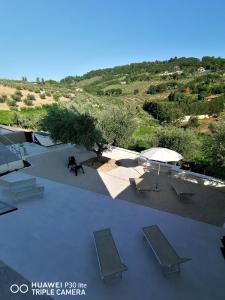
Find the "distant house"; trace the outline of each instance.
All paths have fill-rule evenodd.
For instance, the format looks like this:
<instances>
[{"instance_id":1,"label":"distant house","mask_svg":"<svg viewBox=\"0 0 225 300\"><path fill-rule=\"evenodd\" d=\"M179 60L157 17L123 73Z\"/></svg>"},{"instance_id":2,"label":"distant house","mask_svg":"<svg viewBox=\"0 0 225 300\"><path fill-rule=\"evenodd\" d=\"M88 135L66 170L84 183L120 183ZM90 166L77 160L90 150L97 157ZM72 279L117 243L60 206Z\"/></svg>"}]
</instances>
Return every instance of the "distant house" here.
<instances>
[{"instance_id":1,"label":"distant house","mask_svg":"<svg viewBox=\"0 0 225 300\"><path fill-rule=\"evenodd\" d=\"M182 72L184 71L179 70L178 70L173 73L177 74L179 75L184 73Z\"/></svg>"},{"instance_id":2,"label":"distant house","mask_svg":"<svg viewBox=\"0 0 225 300\"><path fill-rule=\"evenodd\" d=\"M192 115L194 116L189 115L182 117L184 118L179 119L179 121L183 122L187 122L193 117L194 117L200 120L207 119L209 118L209 115L205 114L207 115Z\"/></svg>"},{"instance_id":3,"label":"distant house","mask_svg":"<svg viewBox=\"0 0 225 300\"><path fill-rule=\"evenodd\" d=\"M159 74L159 76L168 76L176 74L181 75L179 74L183 74L183 71L179 70L174 71L176 72L163 71L165 72Z\"/></svg>"},{"instance_id":4,"label":"distant house","mask_svg":"<svg viewBox=\"0 0 225 300\"><path fill-rule=\"evenodd\" d=\"M75 90L78 92L83 92L83 89L81 88L76 88Z\"/></svg>"},{"instance_id":5,"label":"distant house","mask_svg":"<svg viewBox=\"0 0 225 300\"><path fill-rule=\"evenodd\" d=\"M197 70L198 73L202 73L206 71L204 67L199 67Z\"/></svg>"},{"instance_id":6,"label":"distant house","mask_svg":"<svg viewBox=\"0 0 225 300\"><path fill-rule=\"evenodd\" d=\"M168 70L164 71L164 72L159 74L160 76L164 76L173 75L173 72L170 72Z\"/></svg>"},{"instance_id":7,"label":"distant house","mask_svg":"<svg viewBox=\"0 0 225 300\"><path fill-rule=\"evenodd\" d=\"M120 84L122 85L126 85L126 81L121 81Z\"/></svg>"}]
</instances>

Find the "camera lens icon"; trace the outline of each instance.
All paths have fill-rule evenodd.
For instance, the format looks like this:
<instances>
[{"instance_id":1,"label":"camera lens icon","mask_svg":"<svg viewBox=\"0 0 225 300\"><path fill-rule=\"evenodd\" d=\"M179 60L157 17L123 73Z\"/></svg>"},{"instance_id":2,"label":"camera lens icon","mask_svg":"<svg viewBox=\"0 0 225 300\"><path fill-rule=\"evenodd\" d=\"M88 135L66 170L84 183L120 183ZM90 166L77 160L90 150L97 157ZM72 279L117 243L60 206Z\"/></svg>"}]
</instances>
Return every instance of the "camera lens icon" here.
<instances>
[{"instance_id":1,"label":"camera lens icon","mask_svg":"<svg viewBox=\"0 0 225 300\"><path fill-rule=\"evenodd\" d=\"M11 293L15 294L19 292L23 294L27 293L29 289L27 284L18 285L16 284L12 284L10 287L10 289Z\"/></svg>"}]
</instances>

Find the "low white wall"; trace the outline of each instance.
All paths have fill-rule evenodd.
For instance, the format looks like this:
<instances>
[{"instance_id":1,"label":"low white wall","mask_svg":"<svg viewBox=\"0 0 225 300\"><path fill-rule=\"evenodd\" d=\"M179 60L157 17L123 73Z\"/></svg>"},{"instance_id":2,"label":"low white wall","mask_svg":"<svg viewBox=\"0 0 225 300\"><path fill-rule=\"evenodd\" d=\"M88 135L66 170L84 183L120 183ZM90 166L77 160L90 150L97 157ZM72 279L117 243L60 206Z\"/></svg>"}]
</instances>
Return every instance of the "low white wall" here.
<instances>
[{"instance_id":1,"label":"low white wall","mask_svg":"<svg viewBox=\"0 0 225 300\"><path fill-rule=\"evenodd\" d=\"M221 188L219 189L223 192L225 192L225 182L221 180L217 179L213 177L202 174L189 171L183 170L176 166L172 166L171 171L171 173L177 177L181 178L188 181L205 185L206 186L211 186Z\"/></svg>"}]
</instances>

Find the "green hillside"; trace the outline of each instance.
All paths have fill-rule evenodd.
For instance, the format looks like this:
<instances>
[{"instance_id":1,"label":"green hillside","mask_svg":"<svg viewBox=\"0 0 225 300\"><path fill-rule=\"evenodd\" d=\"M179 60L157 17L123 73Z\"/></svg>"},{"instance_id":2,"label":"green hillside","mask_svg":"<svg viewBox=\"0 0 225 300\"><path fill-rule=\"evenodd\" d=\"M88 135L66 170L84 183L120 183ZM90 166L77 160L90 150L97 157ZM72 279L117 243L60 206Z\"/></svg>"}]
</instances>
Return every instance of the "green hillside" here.
<instances>
[{"instance_id":1,"label":"green hillside","mask_svg":"<svg viewBox=\"0 0 225 300\"><path fill-rule=\"evenodd\" d=\"M225 115L224 105L225 101L225 59L205 56L201 59L195 58L172 58L166 61L144 62L91 71L81 76L69 76L57 82L53 80L31 82L27 81L25 77L21 80L0 80L0 123L11 124L32 129L38 129L40 120L47 112L49 106L55 103L60 103L68 107L72 105L81 111L85 111L93 115L97 118L104 112L114 107L126 108L133 112L136 129L131 138L129 148L139 150L152 146L155 142L155 137L159 131L177 128L177 140L187 129L202 144L186 158L197 163L209 163L204 157L204 148L212 134L214 124ZM184 116L192 116L189 120ZM171 134L167 130L167 135Z\"/></svg>"}]
</instances>

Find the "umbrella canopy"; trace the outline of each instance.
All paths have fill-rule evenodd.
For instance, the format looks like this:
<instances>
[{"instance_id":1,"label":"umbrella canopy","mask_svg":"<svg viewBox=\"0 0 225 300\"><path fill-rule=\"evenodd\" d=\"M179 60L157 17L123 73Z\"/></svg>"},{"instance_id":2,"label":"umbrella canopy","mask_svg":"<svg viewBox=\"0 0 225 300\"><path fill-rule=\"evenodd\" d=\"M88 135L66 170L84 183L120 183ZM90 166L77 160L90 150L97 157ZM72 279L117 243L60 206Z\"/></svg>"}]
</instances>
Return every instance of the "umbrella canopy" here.
<instances>
[{"instance_id":1,"label":"umbrella canopy","mask_svg":"<svg viewBox=\"0 0 225 300\"><path fill-rule=\"evenodd\" d=\"M150 160L153 160L161 162L176 162L182 159L183 158L181 154L177 153L177 152L166 148L156 147L155 148L151 148L143 151L141 152L141 156Z\"/></svg>"}]
</instances>

